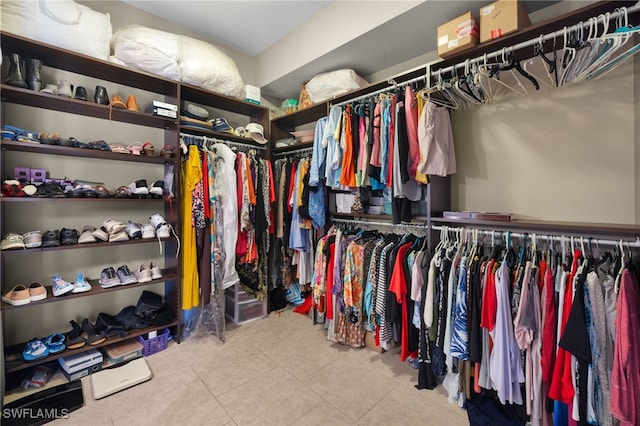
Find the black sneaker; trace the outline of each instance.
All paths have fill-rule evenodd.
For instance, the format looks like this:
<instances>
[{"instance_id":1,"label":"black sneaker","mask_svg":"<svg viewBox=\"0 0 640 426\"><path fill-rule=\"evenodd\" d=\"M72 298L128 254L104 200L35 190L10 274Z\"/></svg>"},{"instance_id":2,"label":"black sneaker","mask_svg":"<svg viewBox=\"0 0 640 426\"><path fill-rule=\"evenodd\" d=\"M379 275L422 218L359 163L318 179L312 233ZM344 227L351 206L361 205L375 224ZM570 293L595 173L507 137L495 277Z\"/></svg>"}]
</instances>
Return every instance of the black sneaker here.
<instances>
[{"instance_id":1,"label":"black sneaker","mask_svg":"<svg viewBox=\"0 0 640 426\"><path fill-rule=\"evenodd\" d=\"M77 230L73 229L62 228L60 232L60 240L61 245L73 245L78 244L78 242L79 234Z\"/></svg>"},{"instance_id":2,"label":"black sneaker","mask_svg":"<svg viewBox=\"0 0 640 426\"><path fill-rule=\"evenodd\" d=\"M129 269L127 265L126 264L121 266L120 266L117 271L117 275L122 285L133 284L138 282L137 278L134 275Z\"/></svg>"},{"instance_id":3,"label":"black sneaker","mask_svg":"<svg viewBox=\"0 0 640 426\"><path fill-rule=\"evenodd\" d=\"M42 239L42 246L43 248L50 247L57 247L61 245L60 238L60 231L58 230L55 230L51 231L47 231L43 234Z\"/></svg>"}]
</instances>

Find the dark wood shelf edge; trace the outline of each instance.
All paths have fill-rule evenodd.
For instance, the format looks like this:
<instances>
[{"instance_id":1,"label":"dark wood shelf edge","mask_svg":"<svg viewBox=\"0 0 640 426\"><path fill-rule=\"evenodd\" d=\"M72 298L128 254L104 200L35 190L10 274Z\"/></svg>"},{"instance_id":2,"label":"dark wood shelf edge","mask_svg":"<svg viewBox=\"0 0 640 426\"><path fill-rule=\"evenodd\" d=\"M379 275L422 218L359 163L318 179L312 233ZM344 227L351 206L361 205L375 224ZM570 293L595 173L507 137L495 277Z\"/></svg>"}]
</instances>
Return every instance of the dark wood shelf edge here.
<instances>
[{"instance_id":1,"label":"dark wood shelf edge","mask_svg":"<svg viewBox=\"0 0 640 426\"><path fill-rule=\"evenodd\" d=\"M50 355L44 358L30 362L26 362L18 366L5 370L5 373L8 374L56 360L59 358L85 352L92 349L97 349L101 347L116 343L139 336L141 336L155 330L159 330L178 326L178 321L176 320L169 324L160 326L156 326L135 330L129 330L127 336L123 337L112 337L108 339L103 343L91 346L87 345L77 349L68 349L56 354ZM15 346L13 347L23 347L26 342Z\"/></svg>"},{"instance_id":2,"label":"dark wood shelf edge","mask_svg":"<svg viewBox=\"0 0 640 426\"><path fill-rule=\"evenodd\" d=\"M362 88L353 90L344 94L335 97L327 101L330 106L337 103L346 102L354 98L366 95L377 90L388 88L392 88L393 84L388 81L393 80L398 84L415 78L421 77L426 75L426 67L420 67L420 68L406 72L389 79L373 83L370 84Z\"/></svg>"},{"instance_id":3,"label":"dark wood shelf edge","mask_svg":"<svg viewBox=\"0 0 640 426\"><path fill-rule=\"evenodd\" d=\"M129 198L94 198L72 197L31 197L28 196L24 197L0 197L0 202L64 202L62 201L71 202L124 202L128 203L133 202L137 203L141 202L145 203L150 202L163 202L168 201L168 199L156 198L141 199Z\"/></svg>"},{"instance_id":4,"label":"dark wood shelf edge","mask_svg":"<svg viewBox=\"0 0 640 426\"><path fill-rule=\"evenodd\" d=\"M386 215L358 213L331 213L331 217L339 219L358 219L385 222L389 222L390 225L393 219L391 215ZM412 222L404 222L400 224L396 224L397 226L406 225L416 225L425 224L428 219L426 216L412 216Z\"/></svg>"},{"instance_id":5,"label":"dark wood shelf edge","mask_svg":"<svg viewBox=\"0 0 640 426\"><path fill-rule=\"evenodd\" d=\"M158 164L175 164L176 159L169 159L159 156L149 156L128 154L73 147L14 141L6 140L0 141L0 148L7 150L42 154L57 155L110 160Z\"/></svg>"},{"instance_id":6,"label":"dark wood shelf edge","mask_svg":"<svg viewBox=\"0 0 640 426\"><path fill-rule=\"evenodd\" d=\"M53 247L42 247L26 249L20 249L4 250L0 251L0 254L21 254L41 252L59 251L63 250L84 249L91 248L108 247L131 244L150 243L158 243L158 238L150 238L148 239L137 239L118 242L102 242L79 244L64 245ZM162 242L173 240L173 237L159 239Z\"/></svg>"},{"instance_id":7,"label":"dark wood shelf edge","mask_svg":"<svg viewBox=\"0 0 640 426\"><path fill-rule=\"evenodd\" d=\"M299 143L292 145L284 147L276 147L272 149L273 154L287 153L285 152L300 150L298 149L312 148L314 144L314 142L306 142L302 143Z\"/></svg>"},{"instance_id":8,"label":"dark wood shelf edge","mask_svg":"<svg viewBox=\"0 0 640 426\"><path fill-rule=\"evenodd\" d=\"M323 101L284 115L271 120L271 123L279 127L285 126L289 126L293 127L315 121L327 114L328 108L328 102Z\"/></svg>"},{"instance_id":9,"label":"dark wood shelf edge","mask_svg":"<svg viewBox=\"0 0 640 426\"><path fill-rule=\"evenodd\" d=\"M180 83L180 96L182 100L189 101L209 106L213 108L232 112L240 114L263 113L268 113L268 107L252 103L247 101L222 94L208 91L202 88L187 84Z\"/></svg>"},{"instance_id":10,"label":"dark wood shelf edge","mask_svg":"<svg viewBox=\"0 0 640 426\"><path fill-rule=\"evenodd\" d=\"M52 303L62 302L67 300L71 300L83 297L95 296L133 288L142 287L170 281L177 279L178 277L176 270L162 270L162 278L143 283L137 283L106 288L101 287L98 279L90 279L88 280L92 286L92 290L88 292L82 293L68 294L63 296L55 297L52 294L50 286L45 286L47 293L47 298L40 301L31 302L28 304L19 306L15 306L2 302L0 308L3 311L9 311Z\"/></svg>"},{"instance_id":11,"label":"dark wood shelf edge","mask_svg":"<svg viewBox=\"0 0 640 426\"><path fill-rule=\"evenodd\" d=\"M471 227L502 229L500 230L534 231L561 233L568 233L590 235L630 237L640 235L640 225L630 224L617 224L578 222L548 221L521 220L503 221L497 221L474 219L464 219L454 218L432 217L431 220L433 224L452 224L467 225Z\"/></svg>"},{"instance_id":12,"label":"dark wood shelf edge","mask_svg":"<svg viewBox=\"0 0 640 426\"><path fill-rule=\"evenodd\" d=\"M206 136L222 140L256 146L257 147L264 147L265 145L261 144L250 138L243 137L228 133L222 132L217 132L212 130L195 128L193 127L182 127L181 125L180 130L181 133L189 134L197 136Z\"/></svg>"},{"instance_id":13,"label":"dark wood shelf edge","mask_svg":"<svg viewBox=\"0 0 640 426\"><path fill-rule=\"evenodd\" d=\"M84 101L60 96L37 92L31 90L3 84L1 87L3 101L63 112L101 119L170 130L175 128L177 124L177 120L140 112L119 108L111 108L107 105L97 104L90 101Z\"/></svg>"}]
</instances>

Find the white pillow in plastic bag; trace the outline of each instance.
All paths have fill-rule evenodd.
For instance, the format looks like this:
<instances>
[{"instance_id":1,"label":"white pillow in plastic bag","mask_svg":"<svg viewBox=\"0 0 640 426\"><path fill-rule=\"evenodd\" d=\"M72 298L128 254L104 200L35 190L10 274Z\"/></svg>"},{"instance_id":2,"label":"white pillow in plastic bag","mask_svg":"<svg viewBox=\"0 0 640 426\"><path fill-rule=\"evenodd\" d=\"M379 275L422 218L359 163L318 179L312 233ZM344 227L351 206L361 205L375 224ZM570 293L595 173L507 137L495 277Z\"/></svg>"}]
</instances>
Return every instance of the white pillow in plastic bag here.
<instances>
[{"instance_id":1,"label":"white pillow in plastic bag","mask_svg":"<svg viewBox=\"0 0 640 426\"><path fill-rule=\"evenodd\" d=\"M97 12L86 6L78 4L72 0L1 0L0 5L0 28L4 31L105 60L109 57L109 43L113 32L110 20L110 15Z\"/></svg>"},{"instance_id":2,"label":"white pillow in plastic bag","mask_svg":"<svg viewBox=\"0 0 640 426\"><path fill-rule=\"evenodd\" d=\"M113 56L123 62L130 67L149 72L153 74L199 87L215 92L238 98L244 99L244 84L234 61L220 50L208 43L189 37L153 29L138 25L130 25L117 30L112 37L111 45Z\"/></svg>"},{"instance_id":3,"label":"white pillow in plastic bag","mask_svg":"<svg viewBox=\"0 0 640 426\"><path fill-rule=\"evenodd\" d=\"M179 62L181 74L181 81L211 91L233 97L244 99L244 84L234 61L223 52L212 45L187 36L180 36L181 56Z\"/></svg>"},{"instance_id":4,"label":"white pillow in plastic bag","mask_svg":"<svg viewBox=\"0 0 640 426\"><path fill-rule=\"evenodd\" d=\"M180 67L178 62L180 58L179 36L170 33L136 25L131 25L119 29L115 31L111 40L111 45L113 56L126 66L144 71L176 81L180 81Z\"/></svg>"},{"instance_id":5,"label":"white pillow in plastic bag","mask_svg":"<svg viewBox=\"0 0 640 426\"><path fill-rule=\"evenodd\" d=\"M343 69L330 72L318 74L311 79L306 85L306 88L310 97L314 103L322 102L350 91L355 90L368 85L368 82L358 75L351 69Z\"/></svg>"}]
</instances>

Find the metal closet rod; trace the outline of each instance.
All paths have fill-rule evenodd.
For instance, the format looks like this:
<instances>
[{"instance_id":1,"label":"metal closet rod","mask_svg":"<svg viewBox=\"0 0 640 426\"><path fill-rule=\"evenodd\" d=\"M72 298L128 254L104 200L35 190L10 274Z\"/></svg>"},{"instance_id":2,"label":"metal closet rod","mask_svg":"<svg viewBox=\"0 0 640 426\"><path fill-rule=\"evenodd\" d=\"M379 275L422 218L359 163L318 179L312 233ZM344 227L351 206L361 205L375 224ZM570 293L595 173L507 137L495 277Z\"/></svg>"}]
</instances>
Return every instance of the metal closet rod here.
<instances>
[{"instance_id":1,"label":"metal closet rod","mask_svg":"<svg viewBox=\"0 0 640 426\"><path fill-rule=\"evenodd\" d=\"M466 60L457 64L435 70L430 74L440 75L444 73L451 72L455 69L464 67L477 62L496 58L506 52L518 50L538 44L564 35L579 28L580 25L584 26L590 24L590 20L586 20L573 25L542 36L542 41L540 37L519 43L513 46L508 47L471 59ZM623 14L624 10L617 8L614 12L610 12L608 16L609 22L614 19ZM640 0L639 2L630 7L626 8L626 14L629 15L640 10ZM596 19L596 24L602 20L603 24L606 17L604 13L590 19ZM429 67L438 64L432 64Z\"/></svg>"},{"instance_id":2,"label":"metal closet rod","mask_svg":"<svg viewBox=\"0 0 640 426\"><path fill-rule=\"evenodd\" d=\"M331 222L336 222L349 223L359 225L380 226L395 227L399 228L406 227L411 227L421 229L425 229L427 228L426 224L422 224L406 223L395 224L391 222L386 222L363 220L349 219L337 218L333 218Z\"/></svg>"},{"instance_id":3,"label":"metal closet rod","mask_svg":"<svg viewBox=\"0 0 640 426\"><path fill-rule=\"evenodd\" d=\"M512 232L507 230L492 230L480 229L469 227L447 227L439 225L432 226L432 230L436 231L440 231L446 228L449 230L454 231L462 229L467 229L471 231L477 231L485 235L489 235L494 236L497 232L506 235L508 231L510 236L516 238L524 238L526 234L530 238L533 236L534 232L525 234L525 233ZM636 239L633 241L615 240L592 238L597 244L617 246L622 242L626 246L635 248L640 246L640 236L636 236ZM557 235L541 234L535 233L536 239L543 240L553 238L555 239L563 237L567 238L571 238L571 235L556 234ZM584 240L588 240L589 238L573 236L574 240L582 238Z\"/></svg>"},{"instance_id":4,"label":"metal closet rod","mask_svg":"<svg viewBox=\"0 0 640 426\"><path fill-rule=\"evenodd\" d=\"M266 150L267 148L266 146L250 144L223 139L206 137L207 136L194 135L180 132L181 137L191 138L196 141L201 140L204 142L217 143L222 143L228 145L232 145L242 147L246 147L259 150Z\"/></svg>"},{"instance_id":5,"label":"metal closet rod","mask_svg":"<svg viewBox=\"0 0 640 426\"><path fill-rule=\"evenodd\" d=\"M388 92L395 89L399 88L404 87L413 83L421 81L426 81L426 74L400 83L396 83L394 79L388 80L388 84L392 85L392 86L381 89L344 101L337 103L331 103L330 106L341 106L361 100L373 97L378 94Z\"/></svg>"},{"instance_id":6,"label":"metal closet rod","mask_svg":"<svg viewBox=\"0 0 640 426\"><path fill-rule=\"evenodd\" d=\"M299 148L299 149L277 152L273 154L274 157L291 155L292 154L307 152L313 153L313 147L306 147L304 148Z\"/></svg>"}]
</instances>

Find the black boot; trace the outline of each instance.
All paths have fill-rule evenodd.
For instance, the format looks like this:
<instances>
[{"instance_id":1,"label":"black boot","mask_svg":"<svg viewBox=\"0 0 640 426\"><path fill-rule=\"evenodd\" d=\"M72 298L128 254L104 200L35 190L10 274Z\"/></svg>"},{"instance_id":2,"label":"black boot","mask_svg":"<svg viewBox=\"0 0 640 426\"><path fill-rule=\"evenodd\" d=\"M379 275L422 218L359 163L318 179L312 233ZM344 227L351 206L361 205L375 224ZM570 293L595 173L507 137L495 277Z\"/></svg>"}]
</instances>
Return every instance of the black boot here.
<instances>
[{"instance_id":1,"label":"black boot","mask_svg":"<svg viewBox=\"0 0 640 426\"><path fill-rule=\"evenodd\" d=\"M42 81L41 72L42 64L41 60L37 59L26 59L26 71L27 69L26 77L26 81L30 89L36 91L40 91L42 85Z\"/></svg>"},{"instance_id":2,"label":"black boot","mask_svg":"<svg viewBox=\"0 0 640 426\"><path fill-rule=\"evenodd\" d=\"M9 57L3 54L2 59L1 69L0 80L3 84L4 83L8 80L7 79L9 71Z\"/></svg>"},{"instance_id":3,"label":"black boot","mask_svg":"<svg viewBox=\"0 0 640 426\"><path fill-rule=\"evenodd\" d=\"M24 88L28 87L25 81L25 67L24 62L18 54L9 54L9 69L7 77L6 83L13 86Z\"/></svg>"}]
</instances>

